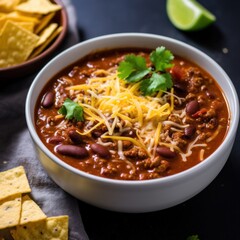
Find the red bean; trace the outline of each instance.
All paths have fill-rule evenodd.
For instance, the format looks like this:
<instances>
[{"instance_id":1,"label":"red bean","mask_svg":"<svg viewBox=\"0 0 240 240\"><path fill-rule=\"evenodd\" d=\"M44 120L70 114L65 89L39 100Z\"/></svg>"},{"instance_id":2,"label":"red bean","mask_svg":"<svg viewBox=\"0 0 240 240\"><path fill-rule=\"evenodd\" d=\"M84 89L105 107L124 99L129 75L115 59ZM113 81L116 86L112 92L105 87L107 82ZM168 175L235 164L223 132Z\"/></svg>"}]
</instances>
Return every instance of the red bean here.
<instances>
[{"instance_id":1,"label":"red bean","mask_svg":"<svg viewBox=\"0 0 240 240\"><path fill-rule=\"evenodd\" d=\"M206 96L207 94L208 98L213 99L217 98L216 97L215 93L211 92L213 91L206 90Z\"/></svg>"},{"instance_id":2,"label":"red bean","mask_svg":"<svg viewBox=\"0 0 240 240\"><path fill-rule=\"evenodd\" d=\"M195 133L196 132L196 128L193 126L191 125L187 127L184 129L184 134L187 138L191 138Z\"/></svg>"},{"instance_id":3,"label":"red bean","mask_svg":"<svg viewBox=\"0 0 240 240\"><path fill-rule=\"evenodd\" d=\"M94 138L98 138L104 133L102 131L98 130L93 130L92 133L92 137Z\"/></svg>"},{"instance_id":4,"label":"red bean","mask_svg":"<svg viewBox=\"0 0 240 240\"><path fill-rule=\"evenodd\" d=\"M199 102L198 104L197 100L194 100L190 101L190 102L186 104L186 112L191 115L195 113L199 110Z\"/></svg>"},{"instance_id":5,"label":"red bean","mask_svg":"<svg viewBox=\"0 0 240 240\"><path fill-rule=\"evenodd\" d=\"M174 88L178 89L179 90L184 93L185 92L187 92L187 88L185 83L183 82L177 82L175 83L174 84Z\"/></svg>"},{"instance_id":6,"label":"red bean","mask_svg":"<svg viewBox=\"0 0 240 240\"><path fill-rule=\"evenodd\" d=\"M159 155L166 158L172 158L176 157L176 153L170 150L170 148L161 146L158 146L156 150Z\"/></svg>"},{"instance_id":7,"label":"red bean","mask_svg":"<svg viewBox=\"0 0 240 240\"><path fill-rule=\"evenodd\" d=\"M42 102L42 106L45 108L50 108L52 106L54 102L54 98L55 96L53 92L47 92L44 96Z\"/></svg>"},{"instance_id":8,"label":"red bean","mask_svg":"<svg viewBox=\"0 0 240 240\"><path fill-rule=\"evenodd\" d=\"M68 133L69 136L73 143L79 144L83 142L82 139L81 135L80 134L75 131L77 130L71 129Z\"/></svg>"},{"instance_id":9,"label":"red bean","mask_svg":"<svg viewBox=\"0 0 240 240\"><path fill-rule=\"evenodd\" d=\"M124 136L131 137L133 138L136 137L136 130L134 129L130 129L128 130L127 130L121 133L123 134L120 135Z\"/></svg>"},{"instance_id":10,"label":"red bean","mask_svg":"<svg viewBox=\"0 0 240 240\"><path fill-rule=\"evenodd\" d=\"M77 158L84 158L88 156L89 155L87 150L83 147L71 145L60 145L56 147L56 151L61 154L64 155L71 156Z\"/></svg>"},{"instance_id":11,"label":"red bean","mask_svg":"<svg viewBox=\"0 0 240 240\"><path fill-rule=\"evenodd\" d=\"M92 143L94 144L91 144L91 148L93 152L97 154L101 157L106 158L106 159L111 157L111 154L107 147L104 146L96 143Z\"/></svg>"},{"instance_id":12,"label":"red bean","mask_svg":"<svg viewBox=\"0 0 240 240\"><path fill-rule=\"evenodd\" d=\"M58 144L64 140L65 139L61 136L52 136L54 137L50 137L48 140L48 143L52 144L56 144L54 145Z\"/></svg>"}]
</instances>

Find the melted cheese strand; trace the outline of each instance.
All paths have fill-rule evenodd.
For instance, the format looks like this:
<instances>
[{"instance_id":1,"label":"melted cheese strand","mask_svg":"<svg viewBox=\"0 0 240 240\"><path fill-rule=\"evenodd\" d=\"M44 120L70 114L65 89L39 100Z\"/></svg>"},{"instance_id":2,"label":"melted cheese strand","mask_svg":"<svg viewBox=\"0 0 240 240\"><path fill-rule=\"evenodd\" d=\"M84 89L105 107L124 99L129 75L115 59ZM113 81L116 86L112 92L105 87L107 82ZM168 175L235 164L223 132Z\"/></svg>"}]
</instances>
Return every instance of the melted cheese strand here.
<instances>
[{"instance_id":1,"label":"melted cheese strand","mask_svg":"<svg viewBox=\"0 0 240 240\"><path fill-rule=\"evenodd\" d=\"M216 137L219 133L222 127L220 124L217 129L212 135L212 136L207 139L206 140L207 143L211 141L216 138Z\"/></svg>"},{"instance_id":2,"label":"melted cheese strand","mask_svg":"<svg viewBox=\"0 0 240 240\"><path fill-rule=\"evenodd\" d=\"M84 108L85 119L93 123L97 121L97 127L93 128L81 134L90 134L90 132L102 124L106 126L107 130L106 135L101 138L110 138L118 141L118 154L122 156L121 141L125 140L129 140L135 145L145 150L149 156L154 157L156 147L159 141L162 127L162 121L166 120L170 114L174 111L174 99L173 88L170 93L166 92L159 91L154 97L148 96L142 96L140 89L140 83L130 84L117 77L117 68L113 68L106 70L98 70L92 73L92 76L88 78L85 84L83 84L72 86L65 88L71 92L76 92L78 104ZM120 133L118 131L127 127L135 130L137 134L137 138L132 138L121 136L116 136Z\"/></svg>"},{"instance_id":3,"label":"melted cheese strand","mask_svg":"<svg viewBox=\"0 0 240 240\"><path fill-rule=\"evenodd\" d=\"M90 129L88 131L84 132L83 133L78 130L75 130L81 135L88 135L89 134L95 129L99 126L103 124L104 122L105 121L100 121L99 123L95 125Z\"/></svg>"},{"instance_id":4,"label":"melted cheese strand","mask_svg":"<svg viewBox=\"0 0 240 240\"><path fill-rule=\"evenodd\" d=\"M180 153L181 157L182 155L183 161L187 161L187 157L189 157L192 153L192 149L195 147L205 147L208 145L206 144L196 144L197 140L198 142L199 136L197 136L188 146L186 153Z\"/></svg>"},{"instance_id":5,"label":"melted cheese strand","mask_svg":"<svg viewBox=\"0 0 240 240\"><path fill-rule=\"evenodd\" d=\"M133 144L142 148L146 150L146 147L140 143L140 142L135 139L130 137L120 136L102 136L102 138L108 138L116 140L124 140L132 142Z\"/></svg>"}]
</instances>

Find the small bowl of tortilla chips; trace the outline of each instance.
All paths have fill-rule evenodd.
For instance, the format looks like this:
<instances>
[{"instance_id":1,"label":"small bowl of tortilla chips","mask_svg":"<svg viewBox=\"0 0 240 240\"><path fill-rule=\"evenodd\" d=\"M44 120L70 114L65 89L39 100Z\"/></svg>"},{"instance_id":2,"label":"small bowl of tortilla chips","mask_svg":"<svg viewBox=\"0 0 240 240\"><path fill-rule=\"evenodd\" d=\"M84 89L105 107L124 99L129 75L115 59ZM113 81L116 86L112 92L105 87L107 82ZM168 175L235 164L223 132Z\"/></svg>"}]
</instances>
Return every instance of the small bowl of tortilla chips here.
<instances>
[{"instance_id":1,"label":"small bowl of tortilla chips","mask_svg":"<svg viewBox=\"0 0 240 240\"><path fill-rule=\"evenodd\" d=\"M20 0L1 0L0 3L0 81L18 79L29 75L35 72L43 66L43 64L47 62L63 41L67 31L67 13L62 3L58 0L28 0L24 1Z\"/></svg>"}]
</instances>

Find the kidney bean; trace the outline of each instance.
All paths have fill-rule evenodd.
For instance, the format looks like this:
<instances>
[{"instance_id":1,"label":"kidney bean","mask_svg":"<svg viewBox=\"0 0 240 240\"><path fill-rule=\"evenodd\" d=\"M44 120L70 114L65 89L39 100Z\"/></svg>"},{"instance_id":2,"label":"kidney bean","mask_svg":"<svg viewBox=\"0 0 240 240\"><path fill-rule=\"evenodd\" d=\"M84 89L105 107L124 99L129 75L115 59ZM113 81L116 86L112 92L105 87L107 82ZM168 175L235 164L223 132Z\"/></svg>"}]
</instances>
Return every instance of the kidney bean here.
<instances>
[{"instance_id":1,"label":"kidney bean","mask_svg":"<svg viewBox=\"0 0 240 240\"><path fill-rule=\"evenodd\" d=\"M44 96L42 102L42 106L45 108L47 108L51 107L54 103L54 98L55 96L53 92L47 92Z\"/></svg>"},{"instance_id":2,"label":"kidney bean","mask_svg":"<svg viewBox=\"0 0 240 240\"><path fill-rule=\"evenodd\" d=\"M52 136L54 137L50 137L48 140L48 143L52 144L56 144L54 145L58 144L64 140L65 139L61 136Z\"/></svg>"},{"instance_id":3,"label":"kidney bean","mask_svg":"<svg viewBox=\"0 0 240 240\"><path fill-rule=\"evenodd\" d=\"M91 144L91 148L93 152L99 155L99 156L107 159L110 158L111 154L107 147L104 146L96 143L92 143L94 144Z\"/></svg>"},{"instance_id":4,"label":"kidney bean","mask_svg":"<svg viewBox=\"0 0 240 240\"><path fill-rule=\"evenodd\" d=\"M101 131L97 130L93 130L92 133L92 137L94 138L98 138L104 133Z\"/></svg>"},{"instance_id":5,"label":"kidney bean","mask_svg":"<svg viewBox=\"0 0 240 240\"><path fill-rule=\"evenodd\" d=\"M185 137L190 138L195 134L196 130L196 128L192 125L189 126L184 129L184 133Z\"/></svg>"},{"instance_id":6,"label":"kidney bean","mask_svg":"<svg viewBox=\"0 0 240 240\"><path fill-rule=\"evenodd\" d=\"M156 150L159 155L166 158L172 158L176 157L176 152L171 151L170 148L161 146L158 146Z\"/></svg>"},{"instance_id":7,"label":"kidney bean","mask_svg":"<svg viewBox=\"0 0 240 240\"><path fill-rule=\"evenodd\" d=\"M56 151L61 154L64 155L71 156L77 158L84 158L88 156L89 155L87 150L83 147L71 145L60 145L56 147Z\"/></svg>"},{"instance_id":8,"label":"kidney bean","mask_svg":"<svg viewBox=\"0 0 240 240\"><path fill-rule=\"evenodd\" d=\"M211 92L213 91L206 90L206 96L207 94L208 98L213 99L217 98L216 97L215 93Z\"/></svg>"},{"instance_id":9,"label":"kidney bean","mask_svg":"<svg viewBox=\"0 0 240 240\"><path fill-rule=\"evenodd\" d=\"M136 130L134 129L131 129L127 130L121 133L123 134L120 135L128 137L132 137L132 138L136 137Z\"/></svg>"},{"instance_id":10,"label":"kidney bean","mask_svg":"<svg viewBox=\"0 0 240 240\"><path fill-rule=\"evenodd\" d=\"M179 90L183 93L187 92L187 87L185 83L186 82L174 82L174 86L173 84L174 88L177 88L175 89Z\"/></svg>"},{"instance_id":11,"label":"kidney bean","mask_svg":"<svg viewBox=\"0 0 240 240\"><path fill-rule=\"evenodd\" d=\"M197 100L193 100L189 102L186 104L186 112L191 115L195 113L199 110L199 104Z\"/></svg>"},{"instance_id":12,"label":"kidney bean","mask_svg":"<svg viewBox=\"0 0 240 240\"><path fill-rule=\"evenodd\" d=\"M82 139L81 135L80 134L75 131L77 130L71 129L68 133L69 136L73 143L79 144L83 142Z\"/></svg>"}]
</instances>

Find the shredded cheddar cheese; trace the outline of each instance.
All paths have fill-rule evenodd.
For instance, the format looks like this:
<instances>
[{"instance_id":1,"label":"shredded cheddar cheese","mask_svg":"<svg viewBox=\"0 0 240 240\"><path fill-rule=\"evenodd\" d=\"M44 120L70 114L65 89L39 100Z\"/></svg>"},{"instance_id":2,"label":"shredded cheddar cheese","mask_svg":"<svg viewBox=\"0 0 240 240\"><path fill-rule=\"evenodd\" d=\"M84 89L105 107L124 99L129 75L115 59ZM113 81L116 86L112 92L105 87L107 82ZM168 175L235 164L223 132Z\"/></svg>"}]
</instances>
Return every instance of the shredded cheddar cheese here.
<instances>
[{"instance_id":1,"label":"shredded cheddar cheese","mask_svg":"<svg viewBox=\"0 0 240 240\"><path fill-rule=\"evenodd\" d=\"M107 70L98 70L91 75L94 77L90 77L85 84L71 86L66 88L70 93L73 92L77 96L75 100L84 108L84 117L89 121L94 122L94 126L87 131L79 134L84 135L90 134L92 130L103 124L107 127L107 133L101 138L109 138L117 141L119 155L123 158L122 149L122 141L127 140L131 142L136 146L140 147L146 151L148 155L154 157L156 148L158 144L162 127L162 122L165 121L174 109L174 93L172 88L170 92L164 92L160 91L153 97L142 95L139 89L139 83L131 84L127 83L118 77L116 68L114 68ZM128 127L136 130L137 138L119 136L119 132L127 127ZM165 98L161 98L163 94Z\"/></svg>"}]
</instances>

